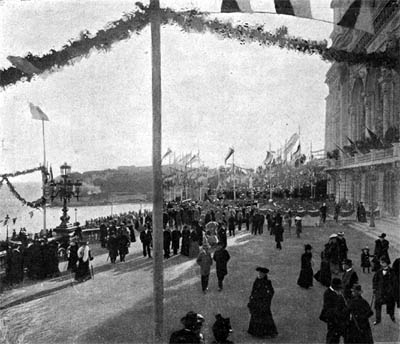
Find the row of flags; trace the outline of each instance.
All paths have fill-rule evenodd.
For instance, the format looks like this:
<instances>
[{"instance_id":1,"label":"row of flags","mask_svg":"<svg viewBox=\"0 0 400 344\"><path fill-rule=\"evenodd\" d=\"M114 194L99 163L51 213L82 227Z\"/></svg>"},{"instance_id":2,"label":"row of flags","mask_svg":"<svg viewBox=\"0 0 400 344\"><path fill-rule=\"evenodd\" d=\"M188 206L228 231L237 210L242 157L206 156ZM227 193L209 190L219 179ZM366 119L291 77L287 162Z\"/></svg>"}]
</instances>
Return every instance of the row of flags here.
<instances>
[{"instance_id":1,"label":"row of flags","mask_svg":"<svg viewBox=\"0 0 400 344\"><path fill-rule=\"evenodd\" d=\"M282 15L288 15L298 17L323 21L327 21L326 13L332 11L330 7L332 0L223 0L221 4L221 13L243 12L246 13L260 12L277 14ZM346 1L336 2L335 7L339 7L339 15L334 16L332 15L329 21L336 25L354 29L360 30L374 34L373 19L373 11L375 6L377 6L377 1L373 0L350 0Z\"/></svg>"},{"instance_id":2,"label":"row of flags","mask_svg":"<svg viewBox=\"0 0 400 344\"><path fill-rule=\"evenodd\" d=\"M335 144L337 148L343 155L347 157L352 156L357 153L360 154L366 154L370 152L369 148L360 143L359 141L355 142L348 137L346 137L350 145L341 147L339 145ZM386 143L375 133L367 127L365 129L365 137L368 141L370 149L384 149L392 145L390 143Z\"/></svg>"},{"instance_id":3,"label":"row of flags","mask_svg":"<svg viewBox=\"0 0 400 344\"><path fill-rule=\"evenodd\" d=\"M9 223L10 218L11 219L12 221L12 224L15 225L17 220L17 217L13 218L12 219L11 218L8 214L7 214L4 219L5 220L0 221L0 225L2 222L4 227L5 226ZM33 217L34 213L35 212L31 211L29 213L31 219Z\"/></svg>"}]
</instances>

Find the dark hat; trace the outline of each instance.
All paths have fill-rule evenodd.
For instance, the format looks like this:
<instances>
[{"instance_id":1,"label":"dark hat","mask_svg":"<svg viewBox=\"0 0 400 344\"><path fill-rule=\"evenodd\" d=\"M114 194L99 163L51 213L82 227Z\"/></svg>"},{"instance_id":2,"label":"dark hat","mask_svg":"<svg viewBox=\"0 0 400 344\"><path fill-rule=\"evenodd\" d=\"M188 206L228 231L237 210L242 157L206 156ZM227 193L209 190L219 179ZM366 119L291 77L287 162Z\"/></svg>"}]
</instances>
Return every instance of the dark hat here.
<instances>
[{"instance_id":1,"label":"dark hat","mask_svg":"<svg viewBox=\"0 0 400 344\"><path fill-rule=\"evenodd\" d=\"M361 285L357 284L354 284L352 288L350 289L353 291L363 292L362 291Z\"/></svg>"},{"instance_id":2,"label":"dark hat","mask_svg":"<svg viewBox=\"0 0 400 344\"><path fill-rule=\"evenodd\" d=\"M342 231L337 233L339 237L340 236L344 236L345 233Z\"/></svg>"},{"instance_id":3,"label":"dark hat","mask_svg":"<svg viewBox=\"0 0 400 344\"><path fill-rule=\"evenodd\" d=\"M385 235L387 234L383 233L379 236L377 237L381 238L385 238L387 236Z\"/></svg>"},{"instance_id":4,"label":"dark hat","mask_svg":"<svg viewBox=\"0 0 400 344\"><path fill-rule=\"evenodd\" d=\"M258 267L257 266L256 271L260 272L265 273L265 274L269 272L269 269L262 267Z\"/></svg>"},{"instance_id":5,"label":"dark hat","mask_svg":"<svg viewBox=\"0 0 400 344\"><path fill-rule=\"evenodd\" d=\"M200 314L190 311L182 318L181 319L181 323L186 327L192 327L203 323L204 321L204 317Z\"/></svg>"},{"instance_id":6,"label":"dark hat","mask_svg":"<svg viewBox=\"0 0 400 344\"><path fill-rule=\"evenodd\" d=\"M352 266L352 260L350 259L345 259L343 262L343 264L350 266Z\"/></svg>"},{"instance_id":7,"label":"dark hat","mask_svg":"<svg viewBox=\"0 0 400 344\"><path fill-rule=\"evenodd\" d=\"M341 279L337 278L333 278L331 282L331 285L333 289L342 289L342 283Z\"/></svg>"},{"instance_id":8,"label":"dark hat","mask_svg":"<svg viewBox=\"0 0 400 344\"><path fill-rule=\"evenodd\" d=\"M311 250L312 248L313 247L309 244L307 244L304 246L305 250Z\"/></svg>"},{"instance_id":9,"label":"dark hat","mask_svg":"<svg viewBox=\"0 0 400 344\"><path fill-rule=\"evenodd\" d=\"M380 258L380 261L389 265L390 263L389 259L387 258L389 257L384 256Z\"/></svg>"}]
</instances>

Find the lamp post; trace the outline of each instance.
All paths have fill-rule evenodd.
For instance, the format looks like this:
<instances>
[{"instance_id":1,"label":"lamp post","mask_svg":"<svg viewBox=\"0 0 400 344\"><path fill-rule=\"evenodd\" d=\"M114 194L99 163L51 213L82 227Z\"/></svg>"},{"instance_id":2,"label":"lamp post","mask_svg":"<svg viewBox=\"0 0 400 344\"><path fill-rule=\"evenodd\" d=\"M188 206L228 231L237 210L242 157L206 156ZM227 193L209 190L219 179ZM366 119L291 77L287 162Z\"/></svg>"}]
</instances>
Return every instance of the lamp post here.
<instances>
[{"instance_id":1,"label":"lamp post","mask_svg":"<svg viewBox=\"0 0 400 344\"><path fill-rule=\"evenodd\" d=\"M61 180L56 183L53 179L50 183L51 201L53 201L58 195L63 202L62 215L60 218L61 222L58 228L62 229L66 229L70 218L68 215L68 208L67 206L73 196L75 196L79 201L80 187L83 184L78 180L74 181L70 178L71 168L66 162L60 168L61 176ZM76 220L76 210L75 208L75 222Z\"/></svg>"}]
</instances>

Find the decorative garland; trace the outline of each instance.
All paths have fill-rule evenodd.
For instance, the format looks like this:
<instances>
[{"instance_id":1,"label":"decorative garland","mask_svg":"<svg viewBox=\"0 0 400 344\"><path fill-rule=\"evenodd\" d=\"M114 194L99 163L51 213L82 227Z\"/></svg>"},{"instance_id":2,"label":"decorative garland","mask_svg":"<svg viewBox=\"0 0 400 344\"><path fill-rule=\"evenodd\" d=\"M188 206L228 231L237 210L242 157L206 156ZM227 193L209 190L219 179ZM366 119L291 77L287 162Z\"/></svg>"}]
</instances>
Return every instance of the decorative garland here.
<instances>
[{"instance_id":1,"label":"decorative garland","mask_svg":"<svg viewBox=\"0 0 400 344\"><path fill-rule=\"evenodd\" d=\"M44 166L40 166L38 167L21 171L18 171L14 173L9 173L1 175L0 174L0 178L7 178L14 177L18 176L32 173L37 171L41 171L45 173L47 173L47 172Z\"/></svg>"},{"instance_id":2,"label":"decorative garland","mask_svg":"<svg viewBox=\"0 0 400 344\"><path fill-rule=\"evenodd\" d=\"M37 209L43 205L46 201L43 197L33 202L30 202L26 200L17 192L15 188L11 183L8 178L32 173L38 171L42 171L42 173L47 174L47 170L44 166L40 166L38 167L21 171L18 171L14 173L11 173L0 175L1 180L0 181L0 189L3 184L4 181L7 185L12 194L20 201L25 205Z\"/></svg>"},{"instance_id":3,"label":"decorative garland","mask_svg":"<svg viewBox=\"0 0 400 344\"><path fill-rule=\"evenodd\" d=\"M42 197L37 200L33 202L30 202L26 200L17 192L15 188L8 179L7 177L3 177L1 181L0 179L0 185L2 185L4 181L5 182L9 188L9 189L14 196L25 205L36 209L40 208L44 203L45 205L46 200Z\"/></svg>"},{"instance_id":4,"label":"decorative garland","mask_svg":"<svg viewBox=\"0 0 400 344\"><path fill-rule=\"evenodd\" d=\"M395 68L398 62L395 56L396 48L391 52L361 53L349 52L327 47L327 41L309 41L298 37L290 36L286 27L280 27L272 33L264 30L263 26L239 25L235 27L230 23L224 23L217 19L212 20L205 18L207 14L195 11L177 12L170 9L161 9L161 16L162 24L177 24L186 32L198 32L203 33L207 31L214 33L222 38L237 39L242 44L254 42L267 46L275 46L312 55L316 54L326 61L346 62L350 64L363 64L374 67L383 66L390 68ZM132 33L140 33L150 22L150 8L144 6L140 3L135 4L140 8L133 12L124 14L122 18L112 22L104 29L98 31L94 36L87 30L81 33L79 39L72 41L71 40L58 51L53 49L48 53L40 56L29 53L23 58L42 72L46 71L53 72L62 67L74 64L78 58L88 57L92 48L101 51L109 51L113 44L131 37ZM0 70L0 86L4 88L19 81L30 81L33 75L27 75L13 66L4 70Z\"/></svg>"}]
</instances>

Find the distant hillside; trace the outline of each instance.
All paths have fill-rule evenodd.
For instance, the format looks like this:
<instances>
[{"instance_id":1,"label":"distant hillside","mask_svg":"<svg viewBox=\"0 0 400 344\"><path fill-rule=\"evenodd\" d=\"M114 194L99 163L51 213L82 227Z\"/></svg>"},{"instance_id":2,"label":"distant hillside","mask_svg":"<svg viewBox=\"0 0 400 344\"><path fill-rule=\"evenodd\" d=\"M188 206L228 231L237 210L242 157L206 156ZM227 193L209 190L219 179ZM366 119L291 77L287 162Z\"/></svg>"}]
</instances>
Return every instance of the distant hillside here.
<instances>
[{"instance_id":1,"label":"distant hillside","mask_svg":"<svg viewBox=\"0 0 400 344\"><path fill-rule=\"evenodd\" d=\"M121 166L116 169L112 169L93 171L89 171L81 173L76 172L71 175L73 179L78 179L83 182L82 195L98 194L102 194L109 195L114 193L129 194L146 194L151 192L152 188L152 167L150 166L141 167L131 166Z\"/></svg>"}]
</instances>

